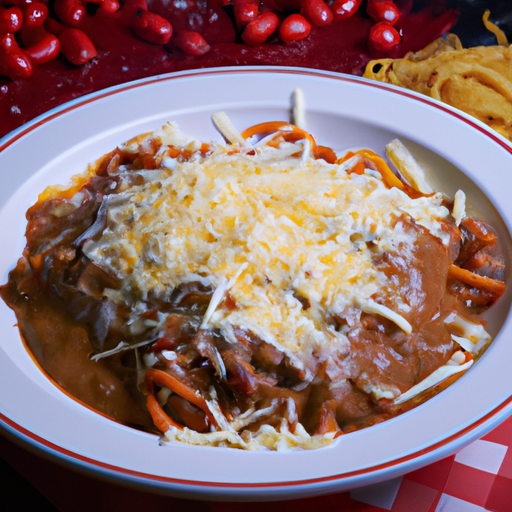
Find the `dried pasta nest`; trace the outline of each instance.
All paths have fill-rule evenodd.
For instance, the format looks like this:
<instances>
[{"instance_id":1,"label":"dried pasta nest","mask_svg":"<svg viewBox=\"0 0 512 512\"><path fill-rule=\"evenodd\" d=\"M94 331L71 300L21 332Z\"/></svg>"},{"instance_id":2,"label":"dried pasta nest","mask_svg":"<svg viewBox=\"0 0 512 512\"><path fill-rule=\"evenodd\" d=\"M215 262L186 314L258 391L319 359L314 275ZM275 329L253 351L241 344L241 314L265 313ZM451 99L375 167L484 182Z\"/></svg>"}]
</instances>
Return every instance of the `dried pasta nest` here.
<instances>
[{"instance_id":1,"label":"dried pasta nest","mask_svg":"<svg viewBox=\"0 0 512 512\"><path fill-rule=\"evenodd\" d=\"M456 35L450 33L446 39L440 38L418 52L410 52L402 59L383 59L371 61L367 66L364 77L404 87L422 93L460 109L482 121L508 139L512 141L512 44L484 47L464 48Z\"/></svg>"}]
</instances>

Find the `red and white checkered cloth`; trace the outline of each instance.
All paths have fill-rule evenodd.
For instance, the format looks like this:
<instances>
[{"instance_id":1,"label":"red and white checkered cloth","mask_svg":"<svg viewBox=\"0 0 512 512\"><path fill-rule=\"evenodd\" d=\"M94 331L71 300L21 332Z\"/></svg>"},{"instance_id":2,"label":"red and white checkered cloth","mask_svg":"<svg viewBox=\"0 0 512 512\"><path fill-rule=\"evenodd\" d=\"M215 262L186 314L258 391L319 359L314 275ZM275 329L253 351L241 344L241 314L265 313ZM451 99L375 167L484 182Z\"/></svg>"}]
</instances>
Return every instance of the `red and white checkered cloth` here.
<instances>
[{"instance_id":1,"label":"red and white checkered cloth","mask_svg":"<svg viewBox=\"0 0 512 512\"><path fill-rule=\"evenodd\" d=\"M282 512L288 510L295 512L319 511L324 512L385 512L512 512L512 417L483 438L474 442L453 456L398 478L374 485L328 496L283 502L267 503L263 505L265 512ZM261 512L262 504L223 504L213 504L211 512Z\"/></svg>"},{"instance_id":2,"label":"red and white checkered cloth","mask_svg":"<svg viewBox=\"0 0 512 512\"><path fill-rule=\"evenodd\" d=\"M79 474L42 459L0 438L0 455L38 491L61 512L110 512L117 509L126 512L138 512L145 510L156 512L298 512L385 512L512 512L512 417L483 438L474 442L455 455L398 478L375 485L331 495L288 501L257 503L221 503L187 500L161 496L125 487ZM2 486L3 498L11 490ZM13 496L19 496L18 491L12 490Z\"/></svg>"}]
</instances>

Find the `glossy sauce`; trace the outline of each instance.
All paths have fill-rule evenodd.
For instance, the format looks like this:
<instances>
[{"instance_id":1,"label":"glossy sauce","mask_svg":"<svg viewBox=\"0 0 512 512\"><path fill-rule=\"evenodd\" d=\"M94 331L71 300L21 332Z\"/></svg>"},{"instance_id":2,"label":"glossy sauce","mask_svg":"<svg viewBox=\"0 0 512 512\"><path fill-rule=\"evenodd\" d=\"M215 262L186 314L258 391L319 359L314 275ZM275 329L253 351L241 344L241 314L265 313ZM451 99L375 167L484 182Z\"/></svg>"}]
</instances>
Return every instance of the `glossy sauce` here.
<instances>
[{"instance_id":1,"label":"glossy sauce","mask_svg":"<svg viewBox=\"0 0 512 512\"><path fill-rule=\"evenodd\" d=\"M276 398L294 400L301 421L310 433L321 432L332 415L342 432L362 428L396 415L407 409L393 406L390 400L372 398L371 386L394 387L403 393L447 362L456 348L444 323L445 317L459 305L447 287L448 269L460 246L460 238L454 237L448 246L404 216L399 220L416 241L413 252L379 255L373 264L385 273L412 309L402 315L413 327L413 334L407 335L392 322L378 315L362 313L348 331L350 350L339 355L337 363L322 366L310 384L302 385L303 376L281 353L242 327L234 330L238 344L229 343L219 332L198 330L213 291L194 282L178 287L166 303L155 301L148 313L163 311L170 313L159 339L137 351L132 350L94 361L89 358L94 353L112 350L121 340L133 344L145 339L129 333L126 324L130 311L101 297L104 287L117 288L118 282L88 261L75 240L94 223L105 191L115 193L119 184L109 173L109 164L115 158L133 160L133 156L116 151L103 159L95 176L82 189L85 199L77 209L68 212L69 205L63 197L52 197L28 210L27 245L24 255L0 292L3 299L16 312L22 336L41 366L54 381L76 398L109 417L144 430L154 430L144 403L145 391L137 371L142 353L149 352L159 360L152 367L163 370L192 388L206 392L214 383L218 388L220 404L227 413L237 415L255 403L258 408L266 407ZM227 371L227 381L219 383L216 354L220 354ZM171 405L186 414L184 400L174 397ZM171 349L177 356L170 360L164 356ZM386 305L386 290L378 294ZM339 318L339 329L346 320Z\"/></svg>"},{"instance_id":2,"label":"glossy sauce","mask_svg":"<svg viewBox=\"0 0 512 512\"><path fill-rule=\"evenodd\" d=\"M277 37L254 48L242 43L235 29L230 8L223 7L217 0L198 2L165 2L161 0L149 0L149 9L171 21L175 30L198 30L212 47L209 52L200 57L185 55L171 45L163 46L147 43L138 38L131 28L136 11L128 2L117 14L107 15L100 13L88 14L79 26L90 38L98 51L98 57L83 66L74 66L61 57L36 67L31 78L12 81L5 77L0 77L0 137L50 109L88 93L149 76L184 70L228 66L258 65L296 66L361 75L367 62L372 58L367 46L368 34L373 21L361 10L352 17L324 27L314 27L307 40L285 45ZM419 2L421 10L412 12L412 2L405 2L401 5L401 16L398 27L402 34L402 41L388 56L401 58L406 52L419 50L448 29L456 20L457 12L434 4L426 6Z\"/></svg>"}]
</instances>

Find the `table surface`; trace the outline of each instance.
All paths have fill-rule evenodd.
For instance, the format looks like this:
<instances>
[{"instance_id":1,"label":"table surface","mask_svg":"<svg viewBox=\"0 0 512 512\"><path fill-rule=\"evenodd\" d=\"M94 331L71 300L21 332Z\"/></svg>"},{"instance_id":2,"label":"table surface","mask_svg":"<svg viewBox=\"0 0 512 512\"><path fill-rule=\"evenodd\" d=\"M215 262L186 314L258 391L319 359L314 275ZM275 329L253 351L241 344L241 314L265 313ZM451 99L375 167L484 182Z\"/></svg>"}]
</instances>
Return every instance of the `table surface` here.
<instances>
[{"instance_id":1,"label":"table surface","mask_svg":"<svg viewBox=\"0 0 512 512\"><path fill-rule=\"evenodd\" d=\"M512 417L481 439L474 442L456 454L426 467L392 480L347 492L285 502L247 503L233 503L187 500L163 496L139 491L75 472L27 451L16 444L0 436L0 477L3 502L17 504L8 510L48 512L99 512L117 510L124 512L139 512L143 510L154 512L260 512L262 507L268 512L324 510L330 512L343 512L347 511L374 512L390 511L395 512L512 512Z\"/></svg>"}]
</instances>

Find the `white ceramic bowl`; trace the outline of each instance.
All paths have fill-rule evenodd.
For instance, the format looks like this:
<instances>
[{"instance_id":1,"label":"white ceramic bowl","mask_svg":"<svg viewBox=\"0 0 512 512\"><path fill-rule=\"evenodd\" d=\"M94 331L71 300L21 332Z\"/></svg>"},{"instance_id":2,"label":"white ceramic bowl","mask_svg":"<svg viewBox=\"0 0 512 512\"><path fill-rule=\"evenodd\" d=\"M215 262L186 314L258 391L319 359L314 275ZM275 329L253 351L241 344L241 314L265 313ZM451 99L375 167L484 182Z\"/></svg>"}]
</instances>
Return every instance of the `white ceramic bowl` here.
<instances>
[{"instance_id":1,"label":"white ceramic bowl","mask_svg":"<svg viewBox=\"0 0 512 512\"><path fill-rule=\"evenodd\" d=\"M498 231L508 259L507 280L512 269L512 145L475 120L447 106L405 90L349 76L303 69L281 68L232 68L187 72L151 78L106 90L74 101L52 111L0 140L0 167L3 181L0 193L0 236L3 246L0 256L0 279L3 284L24 247L25 212L47 184L66 183L71 175L83 171L86 165L133 135L157 128L170 119L178 122L182 130L206 140L219 137L209 118L215 112L225 110L240 129L262 121L289 119L290 97L295 87L304 91L307 128L319 143L338 149L365 146L382 154L385 144L398 136L426 168L432 186L451 195L461 187L480 216L488 220ZM307 496L350 489L391 478L443 458L492 429L512 412L512 325L510 315L511 289L487 316L494 343L471 370L447 390L416 409L384 423L339 438L330 447L314 451L283 453L246 452L232 449L170 445L160 446L156 436L127 428L90 411L57 389L38 369L19 338L13 312L0 303L0 427L20 443L73 468L123 483L177 496L240 500L268 500Z\"/></svg>"}]
</instances>

